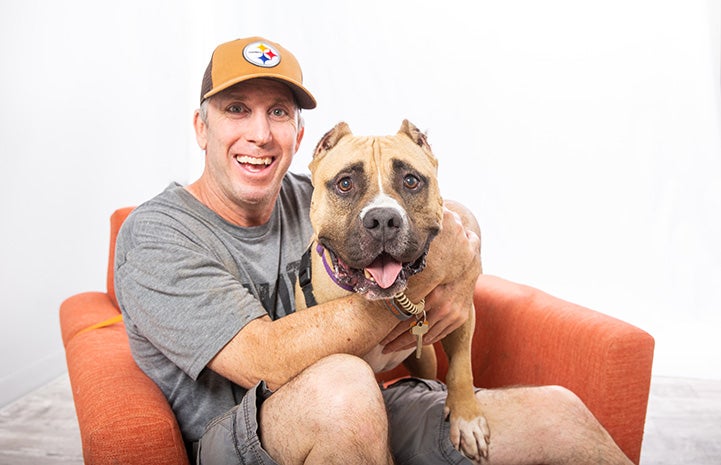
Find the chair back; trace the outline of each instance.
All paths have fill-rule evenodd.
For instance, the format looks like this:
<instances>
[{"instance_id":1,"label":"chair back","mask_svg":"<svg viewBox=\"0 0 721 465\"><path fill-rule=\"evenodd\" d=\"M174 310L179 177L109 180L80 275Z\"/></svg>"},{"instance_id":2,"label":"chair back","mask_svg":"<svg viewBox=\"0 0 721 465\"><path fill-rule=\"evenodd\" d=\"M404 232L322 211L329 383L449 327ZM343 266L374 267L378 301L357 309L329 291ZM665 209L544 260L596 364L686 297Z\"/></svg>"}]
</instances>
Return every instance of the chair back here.
<instances>
[{"instance_id":1,"label":"chair back","mask_svg":"<svg viewBox=\"0 0 721 465\"><path fill-rule=\"evenodd\" d=\"M110 232L109 255L106 283L107 292L114 304L119 308L114 287L114 269L115 249L118 232L123 223L134 207L126 207L117 210L111 215L110 222Z\"/></svg>"}]
</instances>

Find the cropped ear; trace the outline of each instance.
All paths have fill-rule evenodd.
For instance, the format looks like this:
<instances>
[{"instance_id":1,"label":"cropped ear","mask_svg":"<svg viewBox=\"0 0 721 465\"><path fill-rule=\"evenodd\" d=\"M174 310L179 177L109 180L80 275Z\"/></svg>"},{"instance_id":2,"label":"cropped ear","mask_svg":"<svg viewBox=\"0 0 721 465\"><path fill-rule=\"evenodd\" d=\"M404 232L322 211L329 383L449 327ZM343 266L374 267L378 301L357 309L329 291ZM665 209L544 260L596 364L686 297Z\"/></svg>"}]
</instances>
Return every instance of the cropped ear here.
<instances>
[{"instance_id":1,"label":"cropped ear","mask_svg":"<svg viewBox=\"0 0 721 465\"><path fill-rule=\"evenodd\" d=\"M338 124L324 135L318 143L313 154L313 159L319 158L323 156L323 154L331 149L344 137L348 135L353 135L347 123L343 122L339 122Z\"/></svg>"},{"instance_id":2,"label":"cropped ear","mask_svg":"<svg viewBox=\"0 0 721 465\"><path fill-rule=\"evenodd\" d=\"M431 161L434 167L437 167L437 160L431 149L431 148L427 140L426 134L422 132L414 125L406 119L404 119L398 133L408 137L417 145L421 147Z\"/></svg>"},{"instance_id":3,"label":"cropped ear","mask_svg":"<svg viewBox=\"0 0 721 465\"><path fill-rule=\"evenodd\" d=\"M430 153L431 149L427 139L426 134L422 132L413 124L408 120L404 119L398 133L407 135L412 140L419 146L429 151Z\"/></svg>"}]
</instances>

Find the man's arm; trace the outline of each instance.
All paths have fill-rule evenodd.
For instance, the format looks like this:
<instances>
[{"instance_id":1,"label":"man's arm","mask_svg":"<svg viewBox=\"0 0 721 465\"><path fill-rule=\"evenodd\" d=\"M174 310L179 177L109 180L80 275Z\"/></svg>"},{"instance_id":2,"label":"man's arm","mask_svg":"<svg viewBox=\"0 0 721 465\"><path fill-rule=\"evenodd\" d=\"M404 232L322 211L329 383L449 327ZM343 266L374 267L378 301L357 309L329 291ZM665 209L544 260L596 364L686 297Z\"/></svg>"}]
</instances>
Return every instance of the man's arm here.
<instances>
[{"instance_id":1,"label":"man's arm","mask_svg":"<svg viewBox=\"0 0 721 465\"><path fill-rule=\"evenodd\" d=\"M246 388L250 388L262 379L267 383L270 389L277 389L309 366L326 356L338 353L346 353L362 356L369 352L399 321L378 302L369 301L358 295L352 295L294 313L273 321L268 317L262 317L252 321L240 330L233 338L209 363L208 367L219 374Z\"/></svg>"},{"instance_id":2,"label":"man's arm","mask_svg":"<svg viewBox=\"0 0 721 465\"><path fill-rule=\"evenodd\" d=\"M335 353L346 353L363 356L382 341L387 352L407 349L415 346L415 337L408 332L408 322L399 322L381 303L367 300L360 295L352 295L291 314L274 321L267 317L261 317L247 324L209 363L208 367L243 387L249 388L262 379L273 389L281 386L321 358ZM431 277L427 282L428 289L416 289L410 292L426 295L430 331L424 339L431 343L441 339L464 323L468 317L464 306L456 303L466 297L480 274L480 231L471 213L459 204L447 201L442 233L448 237L444 242L457 245L450 251L434 251L428 267L446 270L448 261L458 264L458 276ZM441 285L440 279L448 281Z\"/></svg>"}]
</instances>

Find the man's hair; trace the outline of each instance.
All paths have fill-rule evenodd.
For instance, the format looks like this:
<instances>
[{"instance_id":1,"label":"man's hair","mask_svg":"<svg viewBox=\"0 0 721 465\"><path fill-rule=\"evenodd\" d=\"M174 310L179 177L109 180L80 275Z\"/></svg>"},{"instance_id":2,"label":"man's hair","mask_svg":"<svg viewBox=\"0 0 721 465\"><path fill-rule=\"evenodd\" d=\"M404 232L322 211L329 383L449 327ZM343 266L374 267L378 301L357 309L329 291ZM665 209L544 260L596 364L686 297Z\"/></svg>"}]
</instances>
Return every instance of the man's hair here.
<instances>
[{"instance_id":1,"label":"man's hair","mask_svg":"<svg viewBox=\"0 0 721 465\"><path fill-rule=\"evenodd\" d=\"M203 99L198 110L199 111L199 115L202 121L207 125L208 121L208 103L210 99L211 98L205 98L207 99Z\"/></svg>"}]
</instances>

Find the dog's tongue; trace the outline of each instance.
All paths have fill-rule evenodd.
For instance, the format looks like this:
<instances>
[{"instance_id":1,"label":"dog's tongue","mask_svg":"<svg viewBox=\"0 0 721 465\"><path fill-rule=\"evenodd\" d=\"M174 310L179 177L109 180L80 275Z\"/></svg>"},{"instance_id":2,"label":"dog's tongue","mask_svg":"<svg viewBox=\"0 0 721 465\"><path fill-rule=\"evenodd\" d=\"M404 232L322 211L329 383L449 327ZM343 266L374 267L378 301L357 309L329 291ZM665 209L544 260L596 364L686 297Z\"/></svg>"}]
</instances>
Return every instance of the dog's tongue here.
<instances>
[{"instance_id":1,"label":"dog's tongue","mask_svg":"<svg viewBox=\"0 0 721 465\"><path fill-rule=\"evenodd\" d=\"M380 287L385 289L390 287L396 280L402 268L402 264L394 260L389 255L382 254L370 265L366 269Z\"/></svg>"}]
</instances>

